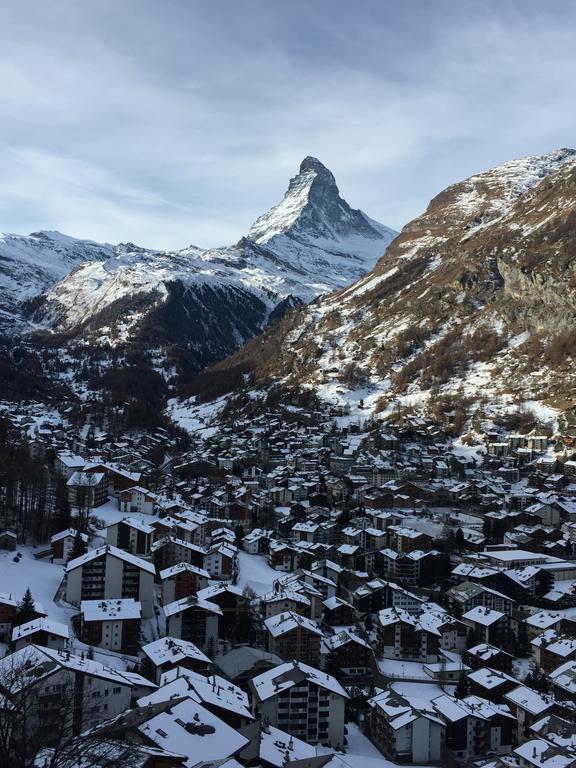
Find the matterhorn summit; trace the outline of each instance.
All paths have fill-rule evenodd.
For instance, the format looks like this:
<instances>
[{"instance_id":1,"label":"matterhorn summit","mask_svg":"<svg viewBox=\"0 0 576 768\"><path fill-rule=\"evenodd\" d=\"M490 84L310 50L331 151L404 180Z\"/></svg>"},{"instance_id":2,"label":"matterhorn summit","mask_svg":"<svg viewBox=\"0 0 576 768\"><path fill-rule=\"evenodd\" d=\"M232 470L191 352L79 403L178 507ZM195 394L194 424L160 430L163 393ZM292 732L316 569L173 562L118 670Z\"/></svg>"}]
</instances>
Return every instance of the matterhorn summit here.
<instances>
[{"instance_id":1,"label":"matterhorn summit","mask_svg":"<svg viewBox=\"0 0 576 768\"><path fill-rule=\"evenodd\" d=\"M265 214L258 218L250 230L248 237L256 243L270 247L290 251L292 263L297 259L299 268L307 269L311 263L305 254L301 254L298 245L321 249L336 256L344 256L349 262L348 266L357 265L355 271L365 271L371 268L374 257L379 257L396 234L394 231L372 220L361 211L352 209L340 195L334 176L317 158L308 156L301 163L298 175L291 179L283 200ZM338 273L347 271L346 262L341 263L336 258L332 265Z\"/></svg>"}]
</instances>

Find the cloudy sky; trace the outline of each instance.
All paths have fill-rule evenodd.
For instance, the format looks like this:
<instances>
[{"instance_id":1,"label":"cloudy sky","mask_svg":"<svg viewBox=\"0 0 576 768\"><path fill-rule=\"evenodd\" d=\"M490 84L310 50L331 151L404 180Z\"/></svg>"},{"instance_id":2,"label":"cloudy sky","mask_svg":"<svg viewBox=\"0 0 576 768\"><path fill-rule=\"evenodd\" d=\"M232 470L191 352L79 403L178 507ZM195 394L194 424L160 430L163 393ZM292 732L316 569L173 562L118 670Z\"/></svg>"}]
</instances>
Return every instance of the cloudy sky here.
<instances>
[{"instance_id":1,"label":"cloudy sky","mask_svg":"<svg viewBox=\"0 0 576 768\"><path fill-rule=\"evenodd\" d=\"M73 235L112 242L129 241L152 247L213 246L237 241L258 215L279 200L304 155L317 155L334 173L344 198L377 219L397 229L424 209L430 198L448 184L513 157L576 145L576 4L570 0L353 0L26 0L4 0L0 5L0 231L27 233L39 229L57 229Z\"/></svg>"}]
</instances>

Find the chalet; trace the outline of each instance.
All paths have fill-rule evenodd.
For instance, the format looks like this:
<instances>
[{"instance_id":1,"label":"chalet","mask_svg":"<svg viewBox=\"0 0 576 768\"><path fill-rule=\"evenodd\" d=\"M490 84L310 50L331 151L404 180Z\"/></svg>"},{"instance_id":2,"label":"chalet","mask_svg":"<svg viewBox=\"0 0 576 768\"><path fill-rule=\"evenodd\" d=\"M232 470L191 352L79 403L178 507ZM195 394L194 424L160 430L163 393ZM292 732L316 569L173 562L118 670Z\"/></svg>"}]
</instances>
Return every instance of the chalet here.
<instances>
[{"instance_id":1,"label":"chalet","mask_svg":"<svg viewBox=\"0 0 576 768\"><path fill-rule=\"evenodd\" d=\"M307 761L311 760L316 761L316 748L308 743L274 727L260 721L244 728L240 733L250 739L250 743L240 754L240 759L248 765L257 765L263 768L281 768L292 763L297 764L302 761L302 765L307 765Z\"/></svg>"},{"instance_id":2,"label":"chalet","mask_svg":"<svg viewBox=\"0 0 576 768\"><path fill-rule=\"evenodd\" d=\"M483 667L467 674L467 678L470 688L470 694L486 698L495 703L504 703L504 695L508 693L517 687L518 683L517 679L506 673L487 667Z\"/></svg>"},{"instance_id":3,"label":"chalet","mask_svg":"<svg viewBox=\"0 0 576 768\"><path fill-rule=\"evenodd\" d=\"M27 622L14 628L12 632L12 648L17 651L31 644L48 648L62 651L67 648L69 639L69 630L67 625L42 617Z\"/></svg>"},{"instance_id":4,"label":"chalet","mask_svg":"<svg viewBox=\"0 0 576 768\"><path fill-rule=\"evenodd\" d=\"M7 643L11 640L12 627L17 611L17 601L13 599L10 595L0 594L0 642Z\"/></svg>"},{"instance_id":5,"label":"chalet","mask_svg":"<svg viewBox=\"0 0 576 768\"><path fill-rule=\"evenodd\" d=\"M221 543L213 546L204 554L203 567L210 575L211 579L231 579L237 567L237 547L228 543Z\"/></svg>"},{"instance_id":6,"label":"chalet","mask_svg":"<svg viewBox=\"0 0 576 768\"><path fill-rule=\"evenodd\" d=\"M327 624L331 626L342 626L355 624L357 617L357 612L352 604L338 597L335 596L323 601L323 607L324 619Z\"/></svg>"},{"instance_id":7,"label":"chalet","mask_svg":"<svg viewBox=\"0 0 576 768\"><path fill-rule=\"evenodd\" d=\"M79 536L83 544L87 546L88 542L88 535L71 528L55 534L51 537L51 559L54 564L65 564L70 556L77 538Z\"/></svg>"},{"instance_id":8,"label":"chalet","mask_svg":"<svg viewBox=\"0 0 576 768\"><path fill-rule=\"evenodd\" d=\"M210 575L203 569L188 563L182 562L160 571L159 576L162 592L162 602L166 604L194 594L208 586Z\"/></svg>"},{"instance_id":9,"label":"chalet","mask_svg":"<svg viewBox=\"0 0 576 768\"><path fill-rule=\"evenodd\" d=\"M445 694L431 700L437 714L446 724L446 746L448 754L456 760L467 760L482 757L488 753L497 754L505 754L510 751L514 742L515 718L507 706L494 704L489 700L476 696L468 696L462 699L457 699Z\"/></svg>"},{"instance_id":10,"label":"chalet","mask_svg":"<svg viewBox=\"0 0 576 768\"><path fill-rule=\"evenodd\" d=\"M78 730L93 727L101 721L120 714L130 708L136 688L142 691L155 686L134 673L124 673L107 667L99 662L46 647L29 645L0 660L0 677L8 673L10 669L26 668L28 672L22 676L21 685L14 695L13 703L17 706L20 697L26 695L28 691L37 691L40 698L40 706L33 708L32 716L34 729L43 739L49 745L54 735L54 723L61 714L62 698L66 691L90 689L91 697L78 697L74 715L74 725Z\"/></svg>"},{"instance_id":11,"label":"chalet","mask_svg":"<svg viewBox=\"0 0 576 768\"><path fill-rule=\"evenodd\" d=\"M138 485L141 479L141 472L134 472L126 470L114 465L106 463L100 464L87 464L84 469L85 473L96 474L104 474L106 478L107 488L108 495L118 499L121 492Z\"/></svg>"},{"instance_id":12,"label":"chalet","mask_svg":"<svg viewBox=\"0 0 576 768\"><path fill-rule=\"evenodd\" d=\"M344 675L349 678L363 677L370 673L374 662L374 655L370 643L351 630L342 630L336 634L323 639L321 652L325 659L330 655Z\"/></svg>"},{"instance_id":13,"label":"chalet","mask_svg":"<svg viewBox=\"0 0 576 768\"><path fill-rule=\"evenodd\" d=\"M472 631L476 633L481 642L494 644L498 645L499 641L508 625L508 619L507 615L499 611L493 610L483 606L479 606L462 615L462 621L470 627Z\"/></svg>"},{"instance_id":14,"label":"chalet","mask_svg":"<svg viewBox=\"0 0 576 768\"><path fill-rule=\"evenodd\" d=\"M240 764L234 759L247 744L249 740L192 697L179 698L141 707L120 722L122 729L135 735L127 737L131 740L142 741L146 744L189 756L186 765L221 766L228 764L233 768Z\"/></svg>"},{"instance_id":15,"label":"chalet","mask_svg":"<svg viewBox=\"0 0 576 768\"><path fill-rule=\"evenodd\" d=\"M394 692L389 690L380 692L369 700L368 724L370 739L380 750L387 759L400 763L411 763L420 765L440 762L444 755L445 733L446 727L442 719L434 713L414 709L405 698Z\"/></svg>"},{"instance_id":16,"label":"chalet","mask_svg":"<svg viewBox=\"0 0 576 768\"><path fill-rule=\"evenodd\" d=\"M132 598L124 599L90 600L82 600L80 604L80 639L86 644L132 655L136 655L139 649L141 618L142 613L141 604Z\"/></svg>"},{"instance_id":17,"label":"chalet","mask_svg":"<svg viewBox=\"0 0 576 768\"><path fill-rule=\"evenodd\" d=\"M124 490L120 490L117 495L119 508L124 514L131 514L136 513L153 515L156 502L156 495L147 489L140 486L134 486Z\"/></svg>"},{"instance_id":18,"label":"chalet","mask_svg":"<svg viewBox=\"0 0 576 768\"><path fill-rule=\"evenodd\" d=\"M552 698L539 693L533 689L524 685L520 685L504 695L504 700L510 707L517 720L517 742L522 743L531 737L530 728L534 723L546 714L552 713L554 709L554 701Z\"/></svg>"},{"instance_id":19,"label":"chalet","mask_svg":"<svg viewBox=\"0 0 576 768\"><path fill-rule=\"evenodd\" d=\"M144 656L144 667L150 678L154 680L159 684L163 674L175 669L185 669L197 672L201 674L206 674L212 669L212 661L195 645L188 641L173 637L167 636L142 646L142 652Z\"/></svg>"},{"instance_id":20,"label":"chalet","mask_svg":"<svg viewBox=\"0 0 576 768\"><path fill-rule=\"evenodd\" d=\"M56 456L54 464L55 472L61 477L67 480L76 472L81 472L86 464L85 460L81 457L73 454L69 452L61 451Z\"/></svg>"},{"instance_id":21,"label":"chalet","mask_svg":"<svg viewBox=\"0 0 576 768\"><path fill-rule=\"evenodd\" d=\"M108 526L106 530L106 540L108 544L122 549L136 556L145 557L150 554L151 548L153 541L154 528L138 519L139 518L129 517L121 520Z\"/></svg>"},{"instance_id":22,"label":"chalet","mask_svg":"<svg viewBox=\"0 0 576 768\"><path fill-rule=\"evenodd\" d=\"M574 702L576 695L576 661L572 660L564 663L549 673L549 678L552 684L554 694L558 700L563 701Z\"/></svg>"},{"instance_id":23,"label":"chalet","mask_svg":"<svg viewBox=\"0 0 576 768\"><path fill-rule=\"evenodd\" d=\"M264 621L266 632L265 640L267 650L285 659L296 659L312 665L320 665L320 650L323 633L319 625L314 621L298 614L287 611L270 617Z\"/></svg>"},{"instance_id":24,"label":"chalet","mask_svg":"<svg viewBox=\"0 0 576 768\"><path fill-rule=\"evenodd\" d=\"M218 641L218 628L219 618L222 614L220 607L214 603L194 597L185 597L163 606L163 610L165 615L167 632L169 636L191 642L203 651L211 655L216 652Z\"/></svg>"},{"instance_id":25,"label":"chalet","mask_svg":"<svg viewBox=\"0 0 576 768\"><path fill-rule=\"evenodd\" d=\"M197 592L197 597L201 600L209 601L219 606L222 612L218 619L218 637L223 638L230 638L241 628L246 626L250 606L248 598L244 596L242 589L231 584L220 584L206 587ZM249 640L245 636L243 640Z\"/></svg>"},{"instance_id":26,"label":"chalet","mask_svg":"<svg viewBox=\"0 0 576 768\"><path fill-rule=\"evenodd\" d=\"M474 670L489 667L495 670L510 674L512 670L512 666L513 656L497 647L486 643L481 643L465 651L465 658L468 665Z\"/></svg>"},{"instance_id":27,"label":"chalet","mask_svg":"<svg viewBox=\"0 0 576 768\"><path fill-rule=\"evenodd\" d=\"M558 635L554 629L550 629L535 637L531 642L533 652L534 660L540 669L545 673L549 673L567 661L572 661L576 659L576 639L572 637Z\"/></svg>"},{"instance_id":28,"label":"chalet","mask_svg":"<svg viewBox=\"0 0 576 768\"><path fill-rule=\"evenodd\" d=\"M17 546L17 534L12 531L5 530L5 531L0 532L0 550L15 551Z\"/></svg>"},{"instance_id":29,"label":"chalet","mask_svg":"<svg viewBox=\"0 0 576 768\"><path fill-rule=\"evenodd\" d=\"M108 498L108 487L105 473L74 472L67 481L68 496L70 505L82 509L88 510L100 506L106 502Z\"/></svg>"},{"instance_id":30,"label":"chalet","mask_svg":"<svg viewBox=\"0 0 576 768\"><path fill-rule=\"evenodd\" d=\"M231 682L214 674L207 677L196 672L180 667L163 674L160 687L137 701L138 707L145 707L168 700L176 700L187 697L199 701L211 712L219 717L226 723L235 729L239 729L254 721L254 717L250 710L248 695L241 689Z\"/></svg>"},{"instance_id":31,"label":"chalet","mask_svg":"<svg viewBox=\"0 0 576 768\"><path fill-rule=\"evenodd\" d=\"M204 570L204 561L206 550L196 545L173 536L167 536L155 542L151 547L151 553L156 569L160 571L182 563L190 564Z\"/></svg>"}]
</instances>

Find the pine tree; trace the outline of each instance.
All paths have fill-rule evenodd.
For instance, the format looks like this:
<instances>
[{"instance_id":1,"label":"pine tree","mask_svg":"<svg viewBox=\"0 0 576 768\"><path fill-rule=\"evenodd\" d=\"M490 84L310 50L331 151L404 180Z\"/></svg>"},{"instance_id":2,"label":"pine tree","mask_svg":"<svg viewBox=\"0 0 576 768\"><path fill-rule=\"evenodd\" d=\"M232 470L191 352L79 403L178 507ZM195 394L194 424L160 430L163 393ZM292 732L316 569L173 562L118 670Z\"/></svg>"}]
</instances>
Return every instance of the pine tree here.
<instances>
[{"instance_id":1,"label":"pine tree","mask_svg":"<svg viewBox=\"0 0 576 768\"><path fill-rule=\"evenodd\" d=\"M547 678L543 671L534 662L531 666L531 670L524 681L526 685L541 693L548 693L549 689L549 683Z\"/></svg>"},{"instance_id":2,"label":"pine tree","mask_svg":"<svg viewBox=\"0 0 576 768\"><path fill-rule=\"evenodd\" d=\"M73 545L70 551L67 559L67 563L81 556L86 553L87 549L86 545L79 531L77 531L75 536Z\"/></svg>"},{"instance_id":3,"label":"pine tree","mask_svg":"<svg viewBox=\"0 0 576 768\"><path fill-rule=\"evenodd\" d=\"M457 699L464 699L468 695L469 691L469 682L467 677L464 671L462 671L459 678L454 694Z\"/></svg>"},{"instance_id":4,"label":"pine tree","mask_svg":"<svg viewBox=\"0 0 576 768\"><path fill-rule=\"evenodd\" d=\"M333 651L330 651L327 656L325 661L324 668L324 672L338 679L342 675L342 671L337 654Z\"/></svg>"},{"instance_id":5,"label":"pine tree","mask_svg":"<svg viewBox=\"0 0 576 768\"><path fill-rule=\"evenodd\" d=\"M530 644L525 621L521 621L518 626L518 632L516 644L515 655L524 658L528 656L530 652Z\"/></svg>"},{"instance_id":6,"label":"pine tree","mask_svg":"<svg viewBox=\"0 0 576 768\"><path fill-rule=\"evenodd\" d=\"M18 603L15 618L13 624L16 627L34 619L37 615L35 603L30 591L30 587L27 587L26 591L21 601Z\"/></svg>"},{"instance_id":7,"label":"pine tree","mask_svg":"<svg viewBox=\"0 0 576 768\"><path fill-rule=\"evenodd\" d=\"M54 508L56 516L56 524L57 530L62 530L68 528L70 523L71 508L68 495L68 488L64 479L59 479L56 485L54 500Z\"/></svg>"}]
</instances>

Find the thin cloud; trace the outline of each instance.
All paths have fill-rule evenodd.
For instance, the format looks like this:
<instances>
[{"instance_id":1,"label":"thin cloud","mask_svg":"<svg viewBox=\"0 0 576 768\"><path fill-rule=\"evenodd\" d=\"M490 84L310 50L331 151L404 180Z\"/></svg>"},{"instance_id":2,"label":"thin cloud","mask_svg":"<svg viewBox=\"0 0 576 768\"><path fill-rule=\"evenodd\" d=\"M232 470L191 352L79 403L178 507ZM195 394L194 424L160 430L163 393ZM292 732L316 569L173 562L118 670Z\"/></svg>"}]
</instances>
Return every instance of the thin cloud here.
<instances>
[{"instance_id":1,"label":"thin cloud","mask_svg":"<svg viewBox=\"0 0 576 768\"><path fill-rule=\"evenodd\" d=\"M0 7L3 41L0 56L3 119L0 124L0 229L25 232L41 228L56 228L74 235L113 242L130 240L153 247L215 246L239 239L256 217L279 199L303 156L314 153L332 169L347 201L396 229L425 208L429 199L447 184L509 158L574 144L575 8L561 0L549 8L534 0L507 3L441 0L433 4L420 0L399 4L360 0L352 6L342 0L275 4L260 0L217 0L209 4L172 0L161 4L148 0L80 0L76 3L23 0Z\"/></svg>"}]
</instances>

